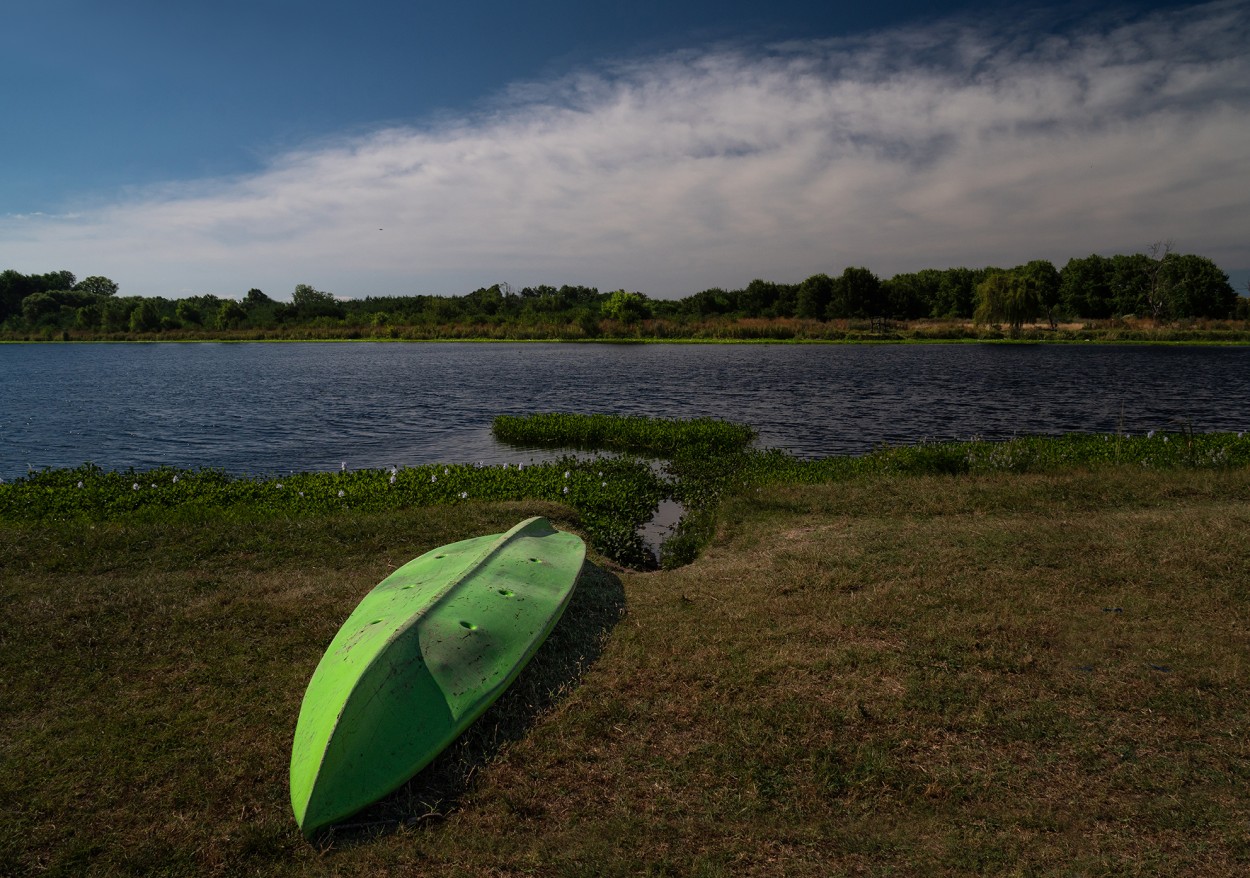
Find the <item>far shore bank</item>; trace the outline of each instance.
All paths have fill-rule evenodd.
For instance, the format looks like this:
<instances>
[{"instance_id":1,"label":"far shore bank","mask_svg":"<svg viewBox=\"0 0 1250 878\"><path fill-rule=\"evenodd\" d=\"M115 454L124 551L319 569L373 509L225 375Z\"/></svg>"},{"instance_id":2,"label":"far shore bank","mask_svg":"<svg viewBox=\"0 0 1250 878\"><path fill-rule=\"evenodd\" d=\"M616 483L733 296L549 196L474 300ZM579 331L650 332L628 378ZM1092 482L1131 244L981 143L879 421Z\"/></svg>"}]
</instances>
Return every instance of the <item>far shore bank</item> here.
<instances>
[{"instance_id":1,"label":"far shore bank","mask_svg":"<svg viewBox=\"0 0 1250 878\"><path fill-rule=\"evenodd\" d=\"M1121 344L1250 345L1250 321L1190 321L1179 323L1157 323L1148 319L1127 318L1079 323L1027 324L1017 328L960 321L855 321L747 320L708 322L689 325L657 320L643 321L631 326L606 320L598 333L588 335L581 326L528 326L509 323L425 326L311 326L213 330L103 333L82 331L11 332L0 336L0 343L157 343L322 342L512 342L607 344L950 344L973 343L1020 344Z\"/></svg>"}]
</instances>

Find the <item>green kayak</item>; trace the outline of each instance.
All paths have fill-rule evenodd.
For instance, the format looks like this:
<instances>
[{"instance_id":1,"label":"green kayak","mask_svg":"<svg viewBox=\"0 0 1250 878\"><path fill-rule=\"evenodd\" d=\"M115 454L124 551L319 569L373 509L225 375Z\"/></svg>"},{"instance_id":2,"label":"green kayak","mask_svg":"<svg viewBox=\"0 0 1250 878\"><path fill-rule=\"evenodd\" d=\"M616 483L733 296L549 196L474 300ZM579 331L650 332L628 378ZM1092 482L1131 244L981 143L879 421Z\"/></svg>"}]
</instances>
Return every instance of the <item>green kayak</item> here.
<instances>
[{"instance_id":1,"label":"green kayak","mask_svg":"<svg viewBox=\"0 0 1250 878\"><path fill-rule=\"evenodd\" d=\"M396 570L365 597L337 633L315 671L305 693L294 736L290 774L291 799L295 817L306 836L339 821L401 786L458 737L511 683L549 634L569 601L584 559L585 547L580 537L555 530L545 518L530 518L505 533L464 540L427 552Z\"/></svg>"}]
</instances>

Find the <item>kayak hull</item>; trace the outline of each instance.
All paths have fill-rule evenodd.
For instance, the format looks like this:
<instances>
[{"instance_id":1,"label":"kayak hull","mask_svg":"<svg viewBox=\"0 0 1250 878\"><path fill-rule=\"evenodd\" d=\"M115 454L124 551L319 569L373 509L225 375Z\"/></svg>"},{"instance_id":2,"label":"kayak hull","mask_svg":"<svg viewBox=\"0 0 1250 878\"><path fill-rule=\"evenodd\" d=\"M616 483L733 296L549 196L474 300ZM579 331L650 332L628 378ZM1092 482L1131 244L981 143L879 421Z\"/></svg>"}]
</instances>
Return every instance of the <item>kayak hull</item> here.
<instances>
[{"instance_id":1,"label":"kayak hull","mask_svg":"<svg viewBox=\"0 0 1250 878\"><path fill-rule=\"evenodd\" d=\"M502 534L473 538L434 549L398 568L361 601L331 642L312 677L304 697L293 740L290 779L292 809L306 836L340 821L400 787L448 746L510 685L556 624L571 596L584 559L585 545L577 536L555 530L545 518L531 518Z\"/></svg>"}]
</instances>

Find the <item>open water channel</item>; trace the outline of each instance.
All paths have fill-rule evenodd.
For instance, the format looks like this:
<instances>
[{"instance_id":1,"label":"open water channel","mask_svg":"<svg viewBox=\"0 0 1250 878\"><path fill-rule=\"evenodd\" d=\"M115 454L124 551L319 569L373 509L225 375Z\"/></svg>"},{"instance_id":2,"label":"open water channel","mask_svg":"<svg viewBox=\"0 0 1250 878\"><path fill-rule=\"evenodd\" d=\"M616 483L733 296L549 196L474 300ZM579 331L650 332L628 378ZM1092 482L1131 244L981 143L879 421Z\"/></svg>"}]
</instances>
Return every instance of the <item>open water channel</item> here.
<instances>
[{"instance_id":1,"label":"open water channel","mask_svg":"<svg viewBox=\"0 0 1250 878\"><path fill-rule=\"evenodd\" d=\"M975 437L1003 440L1017 435L1174 429L1181 424L1200 431L1250 429L1250 347L953 344L943 345L682 345L413 343L0 344L0 478L14 478L33 468L76 466L88 460L110 470L167 465L184 468L213 467L240 474L414 465L432 462L521 462L549 455L501 445L489 433L494 415L556 411L683 417L714 416L756 427L762 444L810 457L867 452L877 445Z\"/></svg>"}]
</instances>

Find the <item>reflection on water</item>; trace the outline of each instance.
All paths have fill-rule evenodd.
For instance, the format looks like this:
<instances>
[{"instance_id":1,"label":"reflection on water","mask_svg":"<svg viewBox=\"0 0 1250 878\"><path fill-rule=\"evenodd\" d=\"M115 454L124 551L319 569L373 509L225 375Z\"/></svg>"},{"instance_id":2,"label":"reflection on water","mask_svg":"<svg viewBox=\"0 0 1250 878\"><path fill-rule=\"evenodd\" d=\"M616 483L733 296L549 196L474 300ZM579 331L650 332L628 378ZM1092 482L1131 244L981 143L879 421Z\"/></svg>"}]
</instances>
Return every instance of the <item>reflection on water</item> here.
<instances>
[{"instance_id":1,"label":"reflection on water","mask_svg":"<svg viewBox=\"0 0 1250 878\"><path fill-rule=\"evenodd\" d=\"M684 506L671 499L666 499L661 501L651 519L640 527L638 532L647 548L653 555L657 563L659 562L661 545L672 535L674 529L685 512Z\"/></svg>"},{"instance_id":2,"label":"reflection on water","mask_svg":"<svg viewBox=\"0 0 1250 878\"><path fill-rule=\"evenodd\" d=\"M559 452L515 450L495 442L489 430L494 415L565 411L682 417L713 416L753 425L762 442L806 457L863 452L881 445L977 436L991 440L1032 433L1144 431L1182 422L1197 430L1250 429L1250 347L1161 347L1025 345L721 345L260 343L235 344L0 345L0 476L11 478L31 468L95 463L109 469L163 465L219 468L236 473L269 473L447 462L517 462L550 458Z\"/></svg>"}]
</instances>

